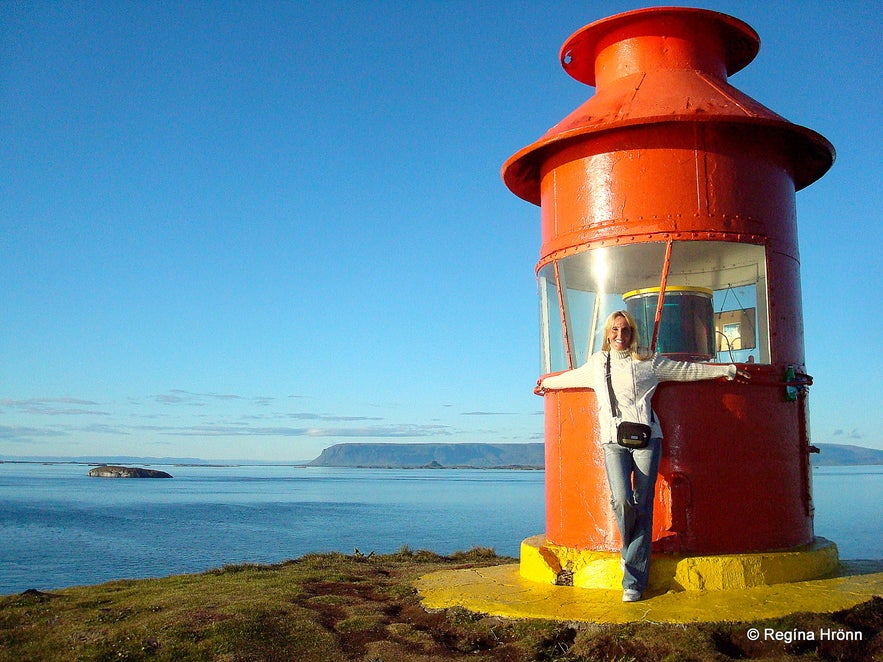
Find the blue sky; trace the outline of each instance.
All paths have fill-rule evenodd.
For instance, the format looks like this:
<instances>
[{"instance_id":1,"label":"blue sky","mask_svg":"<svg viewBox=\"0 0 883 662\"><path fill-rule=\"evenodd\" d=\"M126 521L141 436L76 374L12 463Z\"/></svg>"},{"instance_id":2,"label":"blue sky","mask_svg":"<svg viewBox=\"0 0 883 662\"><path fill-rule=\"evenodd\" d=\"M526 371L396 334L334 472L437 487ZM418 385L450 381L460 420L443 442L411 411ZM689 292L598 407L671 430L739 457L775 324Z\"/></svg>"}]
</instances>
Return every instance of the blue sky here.
<instances>
[{"instance_id":1,"label":"blue sky","mask_svg":"<svg viewBox=\"0 0 883 662\"><path fill-rule=\"evenodd\" d=\"M349 441L526 442L542 440L541 401L530 392L539 370L535 268L539 250L539 209L511 195L500 179L501 164L588 98L594 91L565 75L556 58L563 40L586 23L644 5L628 2L82 2L0 3L0 456L105 455L309 460L330 444ZM881 366L880 233L881 6L865 2L765 2L694 3L739 17L761 34L761 53L729 82L776 112L829 138L839 155L831 172L797 195L808 370L815 378L810 397L812 441L883 447L878 378Z\"/></svg>"}]
</instances>

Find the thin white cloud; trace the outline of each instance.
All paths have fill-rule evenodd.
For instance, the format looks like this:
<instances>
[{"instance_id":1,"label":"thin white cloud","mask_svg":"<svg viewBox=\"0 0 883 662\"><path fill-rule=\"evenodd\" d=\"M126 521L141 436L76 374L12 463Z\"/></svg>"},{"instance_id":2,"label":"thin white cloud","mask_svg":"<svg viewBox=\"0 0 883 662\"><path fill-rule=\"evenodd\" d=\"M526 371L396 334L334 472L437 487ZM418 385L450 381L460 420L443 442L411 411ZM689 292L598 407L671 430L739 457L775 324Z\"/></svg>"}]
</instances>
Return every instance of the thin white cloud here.
<instances>
[{"instance_id":1,"label":"thin white cloud","mask_svg":"<svg viewBox=\"0 0 883 662\"><path fill-rule=\"evenodd\" d=\"M115 435L128 437L147 434L186 437L282 437L405 438L445 436L455 433L449 427L438 423L418 424L380 424L384 417L310 412L306 411L270 413L265 410L262 414L210 417L208 413L198 416L203 422L170 422L167 416L158 412L147 415L141 412L126 423L120 421L108 425L63 423L57 424L46 421L44 425L0 427L0 440L20 440L81 435ZM111 416L110 413L91 408L100 404L91 400L76 398L35 398L26 400L0 399L0 415L4 409L39 416L52 416L84 414ZM261 407L271 404L274 399L265 397L249 398L233 394L201 393L172 389L151 398L154 402L165 405L191 407L206 407L212 401L234 401ZM309 427L278 425L285 421L309 421ZM139 424L134 421L152 418L156 424Z\"/></svg>"},{"instance_id":2,"label":"thin white cloud","mask_svg":"<svg viewBox=\"0 0 883 662\"><path fill-rule=\"evenodd\" d=\"M481 411L471 411L469 412L462 412L461 415L466 416L512 416L517 414L510 412L503 412Z\"/></svg>"},{"instance_id":3,"label":"thin white cloud","mask_svg":"<svg viewBox=\"0 0 883 662\"><path fill-rule=\"evenodd\" d=\"M37 437L55 437L64 436L64 432L48 428L44 428L17 426L0 426L0 440L9 441L27 441Z\"/></svg>"},{"instance_id":4,"label":"thin white cloud","mask_svg":"<svg viewBox=\"0 0 883 662\"><path fill-rule=\"evenodd\" d=\"M448 426L436 425L424 425L402 424L400 425L353 427L338 427L328 428L316 427L308 428L272 426L222 425L188 426L143 426L138 429L164 435L218 437L263 436L302 437L345 437L392 438L438 436L451 435Z\"/></svg>"},{"instance_id":5,"label":"thin white cloud","mask_svg":"<svg viewBox=\"0 0 883 662\"><path fill-rule=\"evenodd\" d=\"M173 405L182 404L188 404L196 406L203 406L203 403L198 402L194 402L192 398L186 397L172 393L165 394L156 395L154 399L157 403Z\"/></svg>"},{"instance_id":6,"label":"thin white cloud","mask_svg":"<svg viewBox=\"0 0 883 662\"><path fill-rule=\"evenodd\" d=\"M313 428L308 431L307 436L316 437L371 437L390 438L411 437L446 436L452 434L447 426L439 425L394 425L390 426L373 426L357 428Z\"/></svg>"},{"instance_id":7,"label":"thin white cloud","mask_svg":"<svg viewBox=\"0 0 883 662\"><path fill-rule=\"evenodd\" d=\"M109 412L92 409L82 408L85 407L98 406L99 402L73 398L33 398L35 399L17 400L6 399L0 401L0 408L12 409L26 414L50 416L71 415L110 415Z\"/></svg>"},{"instance_id":8,"label":"thin white cloud","mask_svg":"<svg viewBox=\"0 0 883 662\"><path fill-rule=\"evenodd\" d=\"M381 417L352 416L318 414L306 412L286 414L285 417L297 420L316 420L338 422L350 422L373 421L379 421L384 419Z\"/></svg>"},{"instance_id":9,"label":"thin white cloud","mask_svg":"<svg viewBox=\"0 0 883 662\"><path fill-rule=\"evenodd\" d=\"M173 405L184 404L194 406L205 406L207 401L213 400L226 401L245 401L264 406L271 404L275 398L264 396L250 397L234 394L216 393L212 392L206 393L191 392L179 389L172 389L167 392L156 396L152 399L159 403Z\"/></svg>"}]
</instances>

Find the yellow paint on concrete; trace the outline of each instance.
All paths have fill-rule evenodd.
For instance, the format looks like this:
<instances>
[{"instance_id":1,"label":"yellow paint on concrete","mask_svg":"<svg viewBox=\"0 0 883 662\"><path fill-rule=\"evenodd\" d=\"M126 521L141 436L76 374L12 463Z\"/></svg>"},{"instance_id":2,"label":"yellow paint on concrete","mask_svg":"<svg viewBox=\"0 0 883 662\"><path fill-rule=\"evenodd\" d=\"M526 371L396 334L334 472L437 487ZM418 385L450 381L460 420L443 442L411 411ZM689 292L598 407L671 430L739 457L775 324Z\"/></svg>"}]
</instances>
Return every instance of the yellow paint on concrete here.
<instances>
[{"instance_id":1,"label":"yellow paint on concrete","mask_svg":"<svg viewBox=\"0 0 883 662\"><path fill-rule=\"evenodd\" d=\"M532 581L521 576L518 563L480 568L438 571L421 577L416 585L425 608L441 609L459 606L474 612L512 618L532 618L607 623L621 623L639 621L677 623L725 621L736 622L775 618L798 612L827 613L849 608L883 594L883 561L841 563L838 577L726 590L700 590L657 592L650 590L641 602L621 603L621 590L579 588Z\"/></svg>"},{"instance_id":2,"label":"yellow paint on concrete","mask_svg":"<svg viewBox=\"0 0 883 662\"><path fill-rule=\"evenodd\" d=\"M741 589L783 583L797 582L829 576L837 570L838 554L835 543L818 537L812 545L786 551L702 556L679 556L654 553L649 584L651 592ZM521 543L520 575L531 581L554 585L559 574L566 571L573 586L590 589L617 590L621 588L622 574L619 554L615 553L569 548L547 542L542 535L526 539Z\"/></svg>"}]
</instances>

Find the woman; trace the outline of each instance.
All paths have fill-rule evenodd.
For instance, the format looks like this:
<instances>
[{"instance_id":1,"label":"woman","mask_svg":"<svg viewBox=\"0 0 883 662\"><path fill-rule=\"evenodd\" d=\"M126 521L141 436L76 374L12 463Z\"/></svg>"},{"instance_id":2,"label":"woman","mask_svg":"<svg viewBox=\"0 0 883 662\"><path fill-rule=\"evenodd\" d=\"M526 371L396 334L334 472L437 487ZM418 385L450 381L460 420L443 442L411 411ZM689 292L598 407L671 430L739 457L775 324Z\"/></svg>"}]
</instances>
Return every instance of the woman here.
<instances>
[{"instance_id":1,"label":"woman","mask_svg":"<svg viewBox=\"0 0 883 662\"><path fill-rule=\"evenodd\" d=\"M662 432L658 418L651 408L651 399L658 384L663 381L694 381L724 377L748 379L750 375L733 365L719 365L674 361L657 355L643 356L638 352L638 334L633 317L626 311L615 311L605 321L603 349L592 355L587 363L581 367L538 381L536 392L541 395L548 389L591 388L597 392L598 413L611 501L622 541L623 602L639 601L648 585L652 531L652 515L656 480L661 452ZM622 446L617 443L617 426L622 420L650 426L650 440L646 447L638 449ZM615 403L610 402L607 380L608 370Z\"/></svg>"}]
</instances>

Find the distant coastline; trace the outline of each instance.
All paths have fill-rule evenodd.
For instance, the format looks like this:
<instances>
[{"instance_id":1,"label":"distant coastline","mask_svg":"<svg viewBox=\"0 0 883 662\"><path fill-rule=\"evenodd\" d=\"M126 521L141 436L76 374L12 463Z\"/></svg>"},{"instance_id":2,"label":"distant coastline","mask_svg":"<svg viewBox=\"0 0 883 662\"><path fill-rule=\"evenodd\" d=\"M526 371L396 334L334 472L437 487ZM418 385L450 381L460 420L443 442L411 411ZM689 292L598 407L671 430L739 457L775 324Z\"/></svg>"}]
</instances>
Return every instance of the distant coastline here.
<instances>
[{"instance_id":1,"label":"distant coastline","mask_svg":"<svg viewBox=\"0 0 883 662\"><path fill-rule=\"evenodd\" d=\"M308 466L367 468L393 468L397 469L418 468L527 469L544 470L544 443L512 444L455 444L422 443L408 444L384 443L341 443L327 448ZM810 454L811 466L840 466L883 465L883 450L848 445L828 444L815 444L821 452Z\"/></svg>"},{"instance_id":2,"label":"distant coastline","mask_svg":"<svg viewBox=\"0 0 883 662\"><path fill-rule=\"evenodd\" d=\"M332 467L395 469L479 469L544 470L544 443L501 444L479 443L342 443L327 447L316 459L299 461L209 460L194 458L111 456L47 457L17 456L0 456L0 463L77 464L96 466L106 464L218 467L249 466ZM851 445L817 443L820 453L809 455L812 467L883 465L883 450Z\"/></svg>"},{"instance_id":3,"label":"distant coastline","mask_svg":"<svg viewBox=\"0 0 883 662\"><path fill-rule=\"evenodd\" d=\"M417 468L440 469L448 468L473 469L518 469L541 470L544 464L544 445L540 443L517 444L457 443L341 443L326 448L319 457L310 462L309 466L369 468Z\"/></svg>"}]
</instances>

